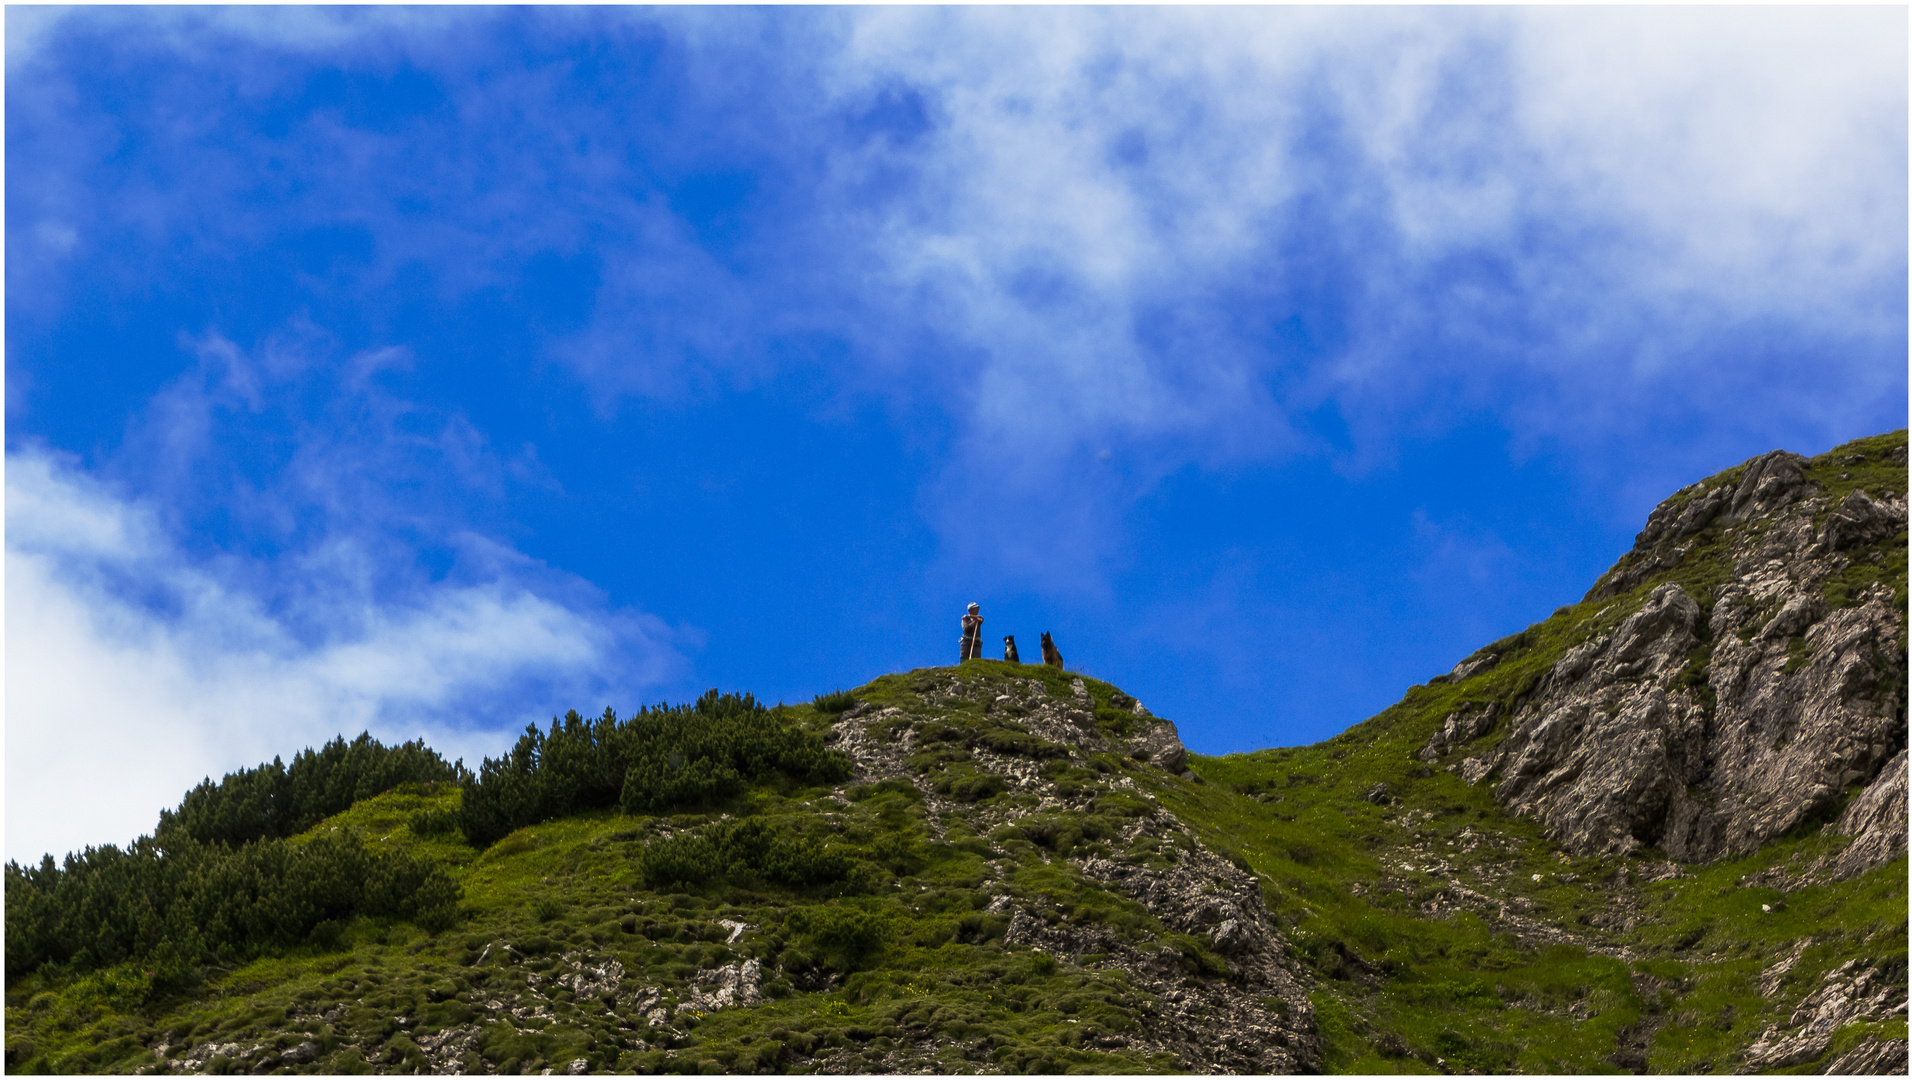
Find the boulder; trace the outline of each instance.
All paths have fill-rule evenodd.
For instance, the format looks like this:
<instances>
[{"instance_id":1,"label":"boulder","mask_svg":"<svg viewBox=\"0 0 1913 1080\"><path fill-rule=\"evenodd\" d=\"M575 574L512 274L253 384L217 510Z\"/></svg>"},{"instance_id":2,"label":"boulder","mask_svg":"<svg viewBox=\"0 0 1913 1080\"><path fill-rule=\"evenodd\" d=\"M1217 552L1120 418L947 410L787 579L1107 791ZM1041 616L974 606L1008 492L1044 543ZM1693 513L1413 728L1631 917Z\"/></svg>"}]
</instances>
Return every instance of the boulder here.
<instances>
[{"instance_id":1,"label":"boulder","mask_svg":"<svg viewBox=\"0 0 1913 1080\"><path fill-rule=\"evenodd\" d=\"M1831 863L1833 877L1847 878L1906 855L1908 850L1908 752L1903 748L1880 772L1864 791L1851 802L1838 820L1828 827L1831 832L1852 837L1853 841Z\"/></svg>"},{"instance_id":2,"label":"boulder","mask_svg":"<svg viewBox=\"0 0 1913 1080\"><path fill-rule=\"evenodd\" d=\"M1127 740L1131 754L1141 754L1145 759L1171 773L1181 775L1187 768L1187 751L1173 723L1165 720L1156 719L1154 723Z\"/></svg>"},{"instance_id":3,"label":"boulder","mask_svg":"<svg viewBox=\"0 0 1913 1080\"><path fill-rule=\"evenodd\" d=\"M1722 517L1723 522L1731 524L1770 515L1799 498L1812 487L1801 468L1807 460L1801 455L1777 449L1748 462Z\"/></svg>"},{"instance_id":4,"label":"boulder","mask_svg":"<svg viewBox=\"0 0 1913 1080\"><path fill-rule=\"evenodd\" d=\"M1876 500L1863 491L1856 489L1849 493L1828 516L1822 527L1820 542L1825 549L1831 551L1845 551L1866 543L1887 539L1906 527L1907 517L1904 507Z\"/></svg>"}]
</instances>

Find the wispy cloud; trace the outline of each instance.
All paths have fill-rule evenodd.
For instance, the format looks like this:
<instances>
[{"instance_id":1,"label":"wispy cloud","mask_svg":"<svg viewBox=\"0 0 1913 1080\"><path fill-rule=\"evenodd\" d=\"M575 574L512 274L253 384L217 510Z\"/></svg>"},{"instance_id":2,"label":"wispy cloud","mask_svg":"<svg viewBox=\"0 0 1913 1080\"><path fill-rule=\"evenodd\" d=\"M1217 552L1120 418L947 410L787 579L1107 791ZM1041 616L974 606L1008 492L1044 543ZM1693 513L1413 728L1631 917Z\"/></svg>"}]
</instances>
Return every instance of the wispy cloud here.
<instances>
[{"instance_id":1,"label":"wispy cloud","mask_svg":"<svg viewBox=\"0 0 1913 1080\"><path fill-rule=\"evenodd\" d=\"M349 224L373 239L362 289L422 262L453 292L499 287L535 253L596 244L602 271L587 329L557 353L610 396L675 394L703 379L761 374L779 334L826 333L857 343L842 378L911 371L923 392L960 413L970 453L1048 453L1115 440L1177 461L1263 457L1314 446L1302 416L1327 403L1375 442L1404 415L1488 398L1517 428L1597 442L1655 400L1706 413L1677 389L1696 370L1735 366L1745 338L1851 356L1905 332L1906 14L1898 9L1545 9L872 9L813 18L745 11L618 15L157 14L150 45L195 55L223 40L279 57L219 96L152 114L178 152L138 178L116 210L229 243L272 228ZM375 78L423 77L428 101L380 126L328 103L228 146L218 115L292 94L314 54ZM34 210L69 186L24 185L31 224L21 242L53 256L89 239L85 224ZM621 110L618 97L648 92L646 62L580 57L567 37L584 31L673 74L669 107ZM1736 415L1785 413L1795 387L1751 379ZM1844 373L1877 382L1870 356ZM115 133L99 129L92 154L108 153ZM218 205L219 220L179 210ZM26 106L60 109L57 92Z\"/></svg>"},{"instance_id":2,"label":"wispy cloud","mask_svg":"<svg viewBox=\"0 0 1913 1080\"><path fill-rule=\"evenodd\" d=\"M405 426L408 404L377 389L373 373L394 358L374 353L329 366L312 353L311 330L249 352L214 336L197 343L202 365L157 396L123 458L102 472L128 480L135 497L64 456L30 445L7 456L7 856L19 859L137 835L196 781L365 729L388 741L419 737L469 764L503 751L515 727L541 718L555 701L627 709L684 680L696 634L637 611L610 608L589 584L545 567L473 529L431 496L435 484L493 489L510 481L466 421ZM246 424L262 413L298 412L302 399L315 412L302 423L273 418L280 454ZM428 548L441 549L448 569L429 574L419 561Z\"/></svg>"},{"instance_id":3,"label":"wispy cloud","mask_svg":"<svg viewBox=\"0 0 1913 1080\"><path fill-rule=\"evenodd\" d=\"M46 170L14 182L10 248L24 312L88 244L146 228L152 259L116 259L125 274L159 274L180 240L213 257L299 230L338 229L364 240L361 255L314 275L319 293L370 302L412 267L452 300L525 285L547 254L584 263L565 326L535 358L569 368L609 416L625 401L720 392L810 365L846 396L881 396L942 413L950 435L921 498L951 557L1046 587L1097 588L1128 508L1179 469L1228 469L1320 454L1369 469L1465 416L1490 415L1523 448L1566 446L1592 470L1627 461L1613 483L1657 491L1733 454L1784 444L1810 448L1890 423L1906 386L1906 12L1893 9L912 9L379 14L138 14L159 30L117 50L201 54L225 41L249 59L214 77L206 68L112 120L78 111L56 81L20 104L14 127ZM303 106L320 59L405 101L374 122L324 94ZM109 37L115 16L79 15L21 37L41 52L65 29ZM107 164L130 128L164 148L124 176ZM1648 477L1618 448L1652 439ZM97 175L117 176L123 190L75 199Z\"/></svg>"},{"instance_id":4,"label":"wispy cloud","mask_svg":"<svg viewBox=\"0 0 1913 1080\"><path fill-rule=\"evenodd\" d=\"M877 209L876 248L900 292L929 298L937 328L974 346L983 362L974 416L981 429L1031 440L1198 431L1275 422L1326 397L1352 412L1423 407L1437 382L1477 387L1525 369L1554 394L1587 394L1632 409L1639 386L1721 362L1712 340L1751 331L1879 342L1902 332L1904 274L1906 108L1904 12L1770 10L1465 12L1446 9L1408 12L873 12L835 65L845 94L909 85L931 103L936 129L902 148L880 143L846 157L866 169L900 160L919 172L923 186ZM1271 349L1260 333L1289 318L1318 329L1299 350ZM1196 309L1206 317L1209 339L1176 340L1174 311ZM1329 305L1310 294L1320 275L1344 275Z\"/></svg>"}]
</instances>

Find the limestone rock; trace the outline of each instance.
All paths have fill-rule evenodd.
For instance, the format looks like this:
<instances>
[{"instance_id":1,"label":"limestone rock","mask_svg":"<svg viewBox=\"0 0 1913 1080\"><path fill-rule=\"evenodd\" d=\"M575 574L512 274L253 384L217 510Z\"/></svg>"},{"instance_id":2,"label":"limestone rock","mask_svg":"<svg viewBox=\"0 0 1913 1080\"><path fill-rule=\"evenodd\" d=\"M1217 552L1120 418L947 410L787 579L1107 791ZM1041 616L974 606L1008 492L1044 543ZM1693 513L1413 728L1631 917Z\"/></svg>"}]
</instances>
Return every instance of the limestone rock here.
<instances>
[{"instance_id":1,"label":"limestone rock","mask_svg":"<svg viewBox=\"0 0 1913 1080\"><path fill-rule=\"evenodd\" d=\"M1895 664L1904 671L1901 616L1886 604L1891 595L1876 589L1858 606L1835 611L1807 627L1793 635L1762 633L1746 643L1724 625L1707 669L1707 683L1718 700L1714 731L1706 747L1710 772L1707 785L1715 797L1719 844L1698 846L1681 857L1701 859L1746 851L1839 804L1852 784L1870 782L1905 744L1904 703L1888 684ZM1807 655L1801 664L1788 643L1798 636ZM1776 619L1786 619L1799 598L1790 595Z\"/></svg>"},{"instance_id":2,"label":"limestone rock","mask_svg":"<svg viewBox=\"0 0 1913 1080\"><path fill-rule=\"evenodd\" d=\"M1174 815L1161 811L1130 818L1124 834L1108 841L1118 851L1146 833L1171 840L1179 855L1166 866L1120 861L1079 848L1056 856L1088 878L1129 896L1175 933L1207 940L1227 962L1227 978L1195 972L1181 950L1160 941L1132 941L1106 924L1060 919L1040 898L997 893L983 910L1006 918L1004 945L1038 949L1059 957L1092 955L1159 1000L1121 1040L1133 1051L1172 1055L1190 1072L1287 1073L1320 1071L1322 1055L1309 988L1264 900L1257 876L1218 855L1181 827ZM908 762L919 736L916 722L937 723L937 708L966 697L1042 740L1065 745L1076 760L1114 751L1189 779L1188 754L1173 723L1149 715L1132 697L1112 695L1108 704L1135 717L1122 736L1099 727L1087 681L1075 679L1068 695L1053 695L1036 679L971 687L955 676L922 689L924 705L906 703L863 714L850 709L833 725L834 746L851 755L858 783L893 777L913 780L922 796L928 831L941 836L946 818L982 835L1027 816L1028 810L1007 802L960 802L917 780ZM999 776L1007 789L1054 809L1087 808L1098 795L1061 792L1040 760L972 744L967 749L974 767ZM726 984L717 972L698 972L696 983L720 983L715 993L699 986L691 1000L715 1002ZM1110 777L1107 785L1155 803L1155 797L1127 777ZM832 1058L813 1061L820 1072L833 1069Z\"/></svg>"},{"instance_id":3,"label":"limestone rock","mask_svg":"<svg viewBox=\"0 0 1913 1080\"><path fill-rule=\"evenodd\" d=\"M1802 471L1803 457L1778 451L1748 461L1735 480L1685 490L1656 509L1632 549L1588 596L1592 601L1621 595L1688 558L1690 545L1704 543L1730 578L1697 595L1672 580L1656 586L1612 631L1568 648L1525 698L1514 701L1505 737L1489 750L1448 766L1470 783L1492 782L1503 805L1544 822L1553 838L1581 854L1624 853L1648 844L1690 863L1745 853L1809 820L1833 814L1855 789L1865 788L1835 830L1856 839L1833 873L1852 874L1905 852L1905 618L1890 589L1876 583L1854 598L1822 588L1856 559L1880 559L1877 545L1906 527L1905 501L1855 490L1832 503ZM1448 718L1419 754L1437 763L1494 723L1459 713Z\"/></svg>"},{"instance_id":4,"label":"limestone rock","mask_svg":"<svg viewBox=\"0 0 1913 1080\"><path fill-rule=\"evenodd\" d=\"M1908 1071L1909 1057L1907 1039L1872 1039L1861 1043L1852 1049L1828 1062L1822 1070L1824 1075L1906 1076Z\"/></svg>"},{"instance_id":5,"label":"limestone rock","mask_svg":"<svg viewBox=\"0 0 1913 1080\"><path fill-rule=\"evenodd\" d=\"M1732 499L1732 491L1724 485L1690 498L1684 498L1687 492L1678 493L1655 508L1642 531L1636 538L1636 550L1646 550L1662 540L1677 540L1698 532L1713 521Z\"/></svg>"},{"instance_id":6,"label":"limestone rock","mask_svg":"<svg viewBox=\"0 0 1913 1080\"><path fill-rule=\"evenodd\" d=\"M1812 938L1803 938L1794 942L1793 946L1781 960L1761 973L1758 985L1762 996L1768 998L1775 997L1788 974L1790 974L1812 942Z\"/></svg>"},{"instance_id":7,"label":"limestone rock","mask_svg":"<svg viewBox=\"0 0 1913 1080\"><path fill-rule=\"evenodd\" d=\"M1749 461L1722 519L1729 523L1745 521L1758 516L1766 516L1802 496L1810 485L1801 468L1807 459L1798 454L1777 450Z\"/></svg>"},{"instance_id":8,"label":"limestone rock","mask_svg":"<svg viewBox=\"0 0 1913 1080\"><path fill-rule=\"evenodd\" d=\"M1903 985L1877 969L1854 959L1829 973L1821 986L1801 1001L1785 1024L1768 1026L1749 1048L1746 1062L1736 1071L1740 1073L1767 1072L1814 1060L1826 1051L1835 1033L1851 1023L1885 1020L1894 1015L1905 1016L1907 1005ZM1905 1042L1900 1042L1900 1055L1905 1056Z\"/></svg>"},{"instance_id":9,"label":"limestone rock","mask_svg":"<svg viewBox=\"0 0 1913 1080\"><path fill-rule=\"evenodd\" d=\"M555 982L571 991L579 999L606 997L616 994L626 969L616 958L608 958L594 965L582 952L574 951L565 953L562 959L571 969L569 973L557 975Z\"/></svg>"},{"instance_id":10,"label":"limestone rock","mask_svg":"<svg viewBox=\"0 0 1913 1080\"><path fill-rule=\"evenodd\" d=\"M1820 542L1830 551L1843 551L1865 543L1889 538L1907 526L1907 516L1903 508L1871 498L1866 492L1856 489L1849 493L1827 518L1822 528Z\"/></svg>"},{"instance_id":11,"label":"limestone rock","mask_svg":"<svg viewBox=\"0 0 1913 1080\"><path fill-rule=\"evenodd\" d=\"M320 1044L314 1041L308 1040L288 1050L282 1056L282 1061L291 1064L301 1064L309 1062L316 1058L320 1049Z\"/></svg>"},{"instance_id":12,"label":"limestone rock","mask_svg":"<svg viewBox=\"0 0 1913 1080\"><path fill-rule=\"evenodd\" d=\"M1173 723L1159 719L1144 730L1128 739L1129 747L1132 753L1140 754L1147 760L1172 773L1179 774L1187 768L1187 751Z\"/></svg>"},{"instance_id":13,"label":"limestone rock","mask_svg":"<svg viewBox=\"0 0 1913 1080\"><path fill-rule=\"evenodd\" d=\"M1501 771L1496 797L1513 810L1541 818L1560 842L1583 852L1621 853L1658 839L1667 821L1686 811L1687 746L1704 731L1705 718L1699 706L1668 689L1696 640L1699 606L1676 584L1656 588L1645 605L1604 638L1569 651L1543 680L1544 691L1515 717L1511 730L1486 766Z\"/></svg>"},{"instance_id":14,"label":"limestone rock","mask_svg":"<svg viewBox=\"0 0 1913 1080\"><path fill-rule=\"evenodd\" d=\"M1457 710L1444 718L1443 727L1437 731L1419 754L1421 760L1431 762L1467 743L1488 734L1493 728L1500 709L1500 702L1490 702L1486 707Z\"/></svg>"},{"instance_id":15,"label":"limestone rock","mask_svg":"<svg viewBox=\"0 0 1913 1080\"><path fill-rule=\"evenodd\" d=\"M1846 878L1905 855L1908 850L1908 752L1903 748L1865 790L1851 802L1840 818L1829 827L1830 831L1855 838L1832 862L1831 871L1834 878Z\"/></svg>"},{"instance_id":16,"label":"limestone rock","mask_svg":"<svg viewBox=\"0 0 1913 1080\"><path fill-rule=\"evenodd\" d=\"M1449 674L1450 681L1459 682L1496 666L1500 659L1498 654L1491 652L1480 652L1462 660Z\"/></svg>"},{"instance_id":17,"label":"limestone rock","mask_svg":"<svg viewBox=\"0 0 1913 1080\"><path fill-rule=\"evenodd\" d=\"M746 1007L762 1003L760 962L752 959L712 969L700 969L692 979L693 985L685 1000L678 1005L678 1011L712 1012L731 1007Z\"/></svg>"}]
</instances>

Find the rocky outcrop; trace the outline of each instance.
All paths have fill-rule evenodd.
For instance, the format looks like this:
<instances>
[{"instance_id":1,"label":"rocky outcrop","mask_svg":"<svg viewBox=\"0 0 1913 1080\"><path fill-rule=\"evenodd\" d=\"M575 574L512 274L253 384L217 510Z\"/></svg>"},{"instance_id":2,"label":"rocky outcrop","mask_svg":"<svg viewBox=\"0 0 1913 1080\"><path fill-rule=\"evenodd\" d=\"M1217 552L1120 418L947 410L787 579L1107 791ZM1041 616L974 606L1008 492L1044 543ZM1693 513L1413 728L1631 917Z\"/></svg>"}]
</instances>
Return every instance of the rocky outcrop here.
<instances>
[{"instance_id":1,"label":"rocky outcrop","mask_svg":"<svg viewBox=\"0 0 1913 1080\"><path fill-rule=\"evenodd\" d=\"M1830 864L1831 877L1846 878L1904 855L1908 852L1908 753L1903 748L1828 830L1855 838Z\"/></svg>"},{"instance_id":2,"label":"rocky outcrop","mask_svg":"<svg viewBox=\"0 0 1913 1080\"><path fill-rule=\"evenodd\" d=\"M1545 823L1554 838L1578 854L1623 853L1648 844L1688 862L1744 853L1797 827L1845 813L1832 831L1855 837L1834 873L1853 874L1905 853L1906 658L1903 609L1890 587L1877 581L1850 592L1848 568L1884 562L1887 545L1905 545L1907 502L1898 492L1853 488L1830 498L1799 456L1775 451L1711 481L1685 489L1657 507L1629 553L1587 598L1636 607L1617 623L1569 648L1511 709L1505 736L1489 749L1466 757L1462 748L1494 728L1494 716L1480 707L1451 715L1420 753L1424 761L1446 764L1470 783L1492 783L1499 802ZM1455 682L1486 669L1491 658L1478 653L1447 679Z\"/></svg>"},{"instance_id":3,"label":"rocky outcrop","mask_svg":"<svg viewBox=\"0 0 1913 1080\"><path fill-rule=\"evenodd\" d=\"M1064 953L1103 952L1139 986L1157 995L1158 1008L1143 1015L1139 1048L1166 1053L1214 1072L1287 1075L1319 1069L1308 988L1290 967L1254 877L1199 846L1189 856L1166 870L1093 857L1079 863L1084 876L1110 884L1143 904L1173 931L1207 938L1229 960L1229 980L1190 978L1178 950L1166 943L1140 950L1075 927L1053 926L1006 904L1014 916L1005 942L1031 944Z\"/></svg>"},{"instance_id":4,"label":"rocky outcrop","mask_svg":"<svg viewBox=\"0 0 1913 1080\"><path fill-rule=\"evenodd\" d=\"M1782 586L1765 603L1779 602L1779 611L1755 630L1759 608L1739 603L1744 586L1724 585L1716 612L1719 639L1707 668L1707 685L1718 701L1714 734L1705 747L1711 772L1707 786L1716 799L1712 817L1719 841L1692 843L1679 857L1699 859L1746 851L1809 820L1836 812L1851 791L1873 780L1906 742L1903 698L1893 676L1904 686L1903 618L1885 587L1874 587L1858 606L1827 613L1817 593Z\"/></svg>"},{"instance_id":5,"label":"rocky outcrop","mask_svg":"<svg viewBox=\"0 0 1913 1080\"><path fill-rule=\"evenodd\" d=\"M1820 535L1820 544L1824 550L1835 552L1845 551L1861 545L1888 539L1907 524L1905 514L1890 504L1872 498L1863 490L1855 489L1849 493L1826 519Z\"/></svg>"},{"instance_id":6,"label":"rocky outcrop","mask_svg":"<svg viewBox=\"0 0 1913 1080\"><path fill-rule=\"evenodd\" d=\"M1821 986L1800 1001L1786 1022L1768 1027L1748 1049L1746 1059L1736 1073L1768 1072L1810 1061L1826 1052L1836 1032L1850 1024L1904 1018L1907 1012L1905 985L1880 969L1852 959L1827 975ZM1898 1064L1890 1071L1904 1075L1908 1048L1905 1040L1878 1040L1826 1064L1825 1073L1870 1072L1875 1064Z\"/></svg>"},{"instance_id":7,"label":"rocky outcrop","mask_svg":"<svg viewBox=\"0 0 1913 1080\"><path fill-rule=\"evenodd\" d=\"M1881 1039L1869 1039L1828 1062L1820 1072L1825 1075L1903 1076L1908 1074L1909 1049L1907 1040Z\"/></svg>"},{"instance_id":8,"label":"rocky outcrop","mask_svg":"<svg viewBox=\"0 0 1913 1080\"><path fill-rule=\"evenodd\" d=\"M1174 848L1175 856L1165 863L1074 850L1053 860L1143 906L1169 933L1203 940L1226 960L1227 973L1192 971L1184 948L1167 939L1136 940L1104 924L1068 920L1043 896L1021 895L998 879L985 914L1005 919L1004 944L1074 958L1092 957L1156 999L1139 1017L1138 1030L1114 1038L1129 1051L1172 1055L1189 1073L1296 1073L1320 1070L1320 1051L1310 987L1295 967L1254 875L1208 848L1170 813L1159 808L1130 818L1121 835L1107 838L1107 849L1118 853L1152 841ZM1117 691L1104 708L1125 715L1116 727L1100 724L1095 699L1081 678L1058 696L1037 679L969 683L955 674L918 688L924 704L861 705L846 712L833 729L832 743L852 756L858 783L905 778L919 790L932 834L942 837L959 828L982 835L1001 835L1033 817L1087 812L1109 797L1157 802L1130 777L1104 774L1100 791L1064 791L1052 780L1056 763L1085 764L1092 755L1111 754L1188 777L1187 752L1174 726ZM909 764L926 746L947 746L951 706L1009 731L1011 741L998 750L987 737L965 744L966 764L995 777L1011 799L971 802L930 782ZM1014 740L1026 735L1044 741L1035 751L1015 749Z\"/></svg>"},{"instance_id":9,"label":"rocky outcrop","mask_svg":"<svg viewBox=\"0 0 1913 1080\"><path fill-rule=\"evenodd\" d=\"M1629 554L1590 592L1590 599L1603 599L1627 592L1660 571L1679 566L1693 548L1687 540L1712 525L1730 525L1773 514L1810 493L1814 486L1801 469L1806 459L1787 451L1774 451L1741 465L1737 480L1730 474L1726 483L1690 485L1655 508Z\"/></svg>"},{"instance_id":10,"label":"rocky outcrop","mask_svg":"<svg viewBox=\"0 0 1913 1080\"><path fill-rule=\"evenodd\" d=\"M762 1003L761 982L761 966L757 960L747 960L712 969L700 969L692 979L692 987L677 1008L679 1012L694 1011L705 1013L732 1007L747 1007Z\"/></svg>"},{"instance_id":11,"label":"rocky outcrop","mask_svg":"<svg viewBox=\"0 0 1913 1080\"><path fill-rule=\"evenodd\" d=\"M1434 762L1444 755L1491 732L1500 711L1500 702L1491 702L1485 705L1455 711L1445 716L1442 728L1435 733L1419 755L1422 761Z\"/></svg>"},{"instance_id":12,"label":"rocky outcrop","mask_svg":"<svg viewBox=\"0 0 1913 1080\"><path fill-rule=\"evenodd\" d=\"M1540 818L1564 845L1585 853L1617 853L1660 841L1671 826L1693 832L1705 808L1688 791L1708 722L1701 706L1673 687L1697 641L1698 605L1677 585L1663 585L1611 634L1569 650L1548 674L1534 701L1515 716L1510 733L1473 771L1499 771L1496 797L1512 810Z\"/></svg>"}]
</instances>

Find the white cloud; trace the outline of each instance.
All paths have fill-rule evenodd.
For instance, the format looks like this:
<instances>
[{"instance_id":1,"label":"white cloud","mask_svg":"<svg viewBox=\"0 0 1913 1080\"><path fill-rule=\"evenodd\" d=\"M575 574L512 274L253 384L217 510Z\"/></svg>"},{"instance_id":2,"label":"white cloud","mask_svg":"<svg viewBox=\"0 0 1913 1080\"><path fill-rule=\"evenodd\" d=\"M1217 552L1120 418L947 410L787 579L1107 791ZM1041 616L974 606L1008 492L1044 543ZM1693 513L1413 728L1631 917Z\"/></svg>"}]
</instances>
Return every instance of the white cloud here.
<instances>
[{"instance_id":1,"label":"white cloud","mask_svg":"<svg viewBox=\"0 0 1913 1080\"><path fill-rule=\"evenodd\" d=\"M324 54L369 43L388 44L406 34L433 35L470 21L471 15L426 7L369 5L362 7L233 6L205 8L101 8L90 6L27 5L9 8L6 14L6 51L8 68L15 73L26 69L41 57L50 36L75 15L84 12L87 23L141 36L195 59L233 58L229 47L236 42L265 46L287 53Z\"/></svg>"},{"instance_id":2,"label":"white cloud","mask_svg":"<svg viewBox=\"0 0 1913 1080\"><path fill-rule=\"evenodd\" d=\"M376 132L321 109L275 137L247 128L223 83L191 136L167 135L175 159L93 208L68 204L98 164L17 188L36 242L21 250L49 267L129 221L242 248L291 225L346 222L374 235L368 294L414 260L431 266L447 296L507 283L532 253L587 254L600 273L590 326L551 347L610 412L623 395L666 397L749 384L791 361L782 336L852 341L840 385L929 403L954 417L953 456L926 489L926 511L951 546L1010 553L1039 580L1095 581L1125 507L1173 471L1326 452L1308 417L1331 412L1351 431L1359 469L1463 413L1490 416L1527 443L1568 443L1588 462L1669 431L1807 447L1858 434L1904 383L1907 64L1904 8L1548 8L862 9L841 12L647 11L629 17L665 42L673 107L642 121L575 89L561 60L477 70L448 25L485 44L494 14L254 10L92 16L154 31L190 65L236 40L266 45L236 92L248 103L310 55L373 71L401 56L438 79L460 122ZM743 255L707 251L664 190L707 167L771 172L791 186ZM20 105L48 113L49 160L101 161L119 137L52 92ZM846 142L844 119L905 90L921 95L929 130ZM617 14L523 16L537 32L626 43ZM241 198L270 159L314 193L265 204ZM1061 576L1019 533L1085 557ZM1711 445L1674 473L1718 463ZM394 208L400 198L432 207L424 217Z\"/></svg>"},{"instance_id":3,"label":"white cloud","mask_svg":"<svg viewBox=\"0 0 1913 1080\"><path fill-rule=\"evenodd\" d=\"M563 693L637 695L679 676L678 634L646 616L603 612L555 598L526 583L523 557L500 549L488 555L500 572L464 584L431 584L402 599L381 598L363 584L374 572L351 565L368 556L337 540L321 551L241 574L228 560L195 562L172 543L150 507L119 498L47 453L28 450L7 457L6 621L7 856L25 860L90 844L123 843L144 832L197 781L367 729L387 743L421 737L450 759L501 754L521 724L540 719L555 685ZM260 574L306 575L323 563L329 585L278 611L240 583Z\"/></svg>"},{"instance_id":4,"label":"white cloud","mask_svg":"<svg viewBox=\"0 0 1913 1080\"><path fill-rule=\"evenodd\" d=\"M917 146L874 144L843 159L849 176L906 161L923 179L918 196L883 208L873 244L897 294L923 301L936 328L981 356L971 417L982 441L1014 440L1019 451L1099 439L1186 436L1272 421L1331 397L1352 411L1426 409L1431 382L1478 385L1513 369L1541 378L1566 400L1595 395L1601 422L1630 406L1641 380L1720 361L1706 347L1722 335L1781 320L1792 333L1850 342L1901 333L1906 224L1906 13L1900 9L1523 9L1519 10L873 11L860 18L827 86L845 98L904 83L926 92L943 127ZM1353 279L1336 283L1341 334L1314 355L1277 355L1239 333L1191 331L1164 347L1138 328L1158 307L1207 313L1231 289L1274 318L1305 308L1314 265L1289 242L1296 236L1334 250ZM1427 346L1443 337L1467 356L1434 361ZM1306 369L1283 393L1265 387L1294 367ZM1477 281L1462 264L1474 258L1496 264Z\"/></svg>"},{"instance_id":5,"label":"white cloud","mask_svg":"<svg viewBox=\"0 0 1913 1080\"><path fill-rule=\"evenodd\" d=\"M1675 257L1666 269L1743 303L1779 304L1795 315L1813 315L1820 299L1845 294L1905 265L1905 229L1883 230L1906 213L1907 43L1905 8L1753 8L1737 9L1663 8L1518 10L1512 54L1519 83L1518 117L1531 143L1591 213L1629 221L1664 243ZM1796 280L1789 268L1834 274L1832 280Z\"/></svg>"},{"instance_id":6,"label":"white cloud","mask_svg":"<svg viewBox=\"0 0 1913 1080\"><path fill-rule=\"evenodd\" d=\"M1437 434L1452 415L1490 413L1524 442L1563 442L1594 458L1667 429L1813 444L1857 435L1904 377L1908 69L1903 8L1684 9L861 9L819 75L830 99L848 111L904 86L921 93L934 129L910 139L874 139L833 153L839 207L868 254L856 272L940 345L937 368L915 373L959 418L956 458L930 490L929 511L950 547L997 553L1042 587L1097 579L1127 505L1172 471L1325 451L1296 426L1299 415L1330 405L1352 433L1358 462L1389 459L1403 435ZM910 367L892 321L864 344L887 365ZM873 176L912 178L888 199L862 197ZM1030 545L1086 556L1072 576ZM1126 467L1097 471L1083 463L1107 446ZM1296 324L1297 341L1271 344L1272 326Z\"/></svg>"}]
</instances>

